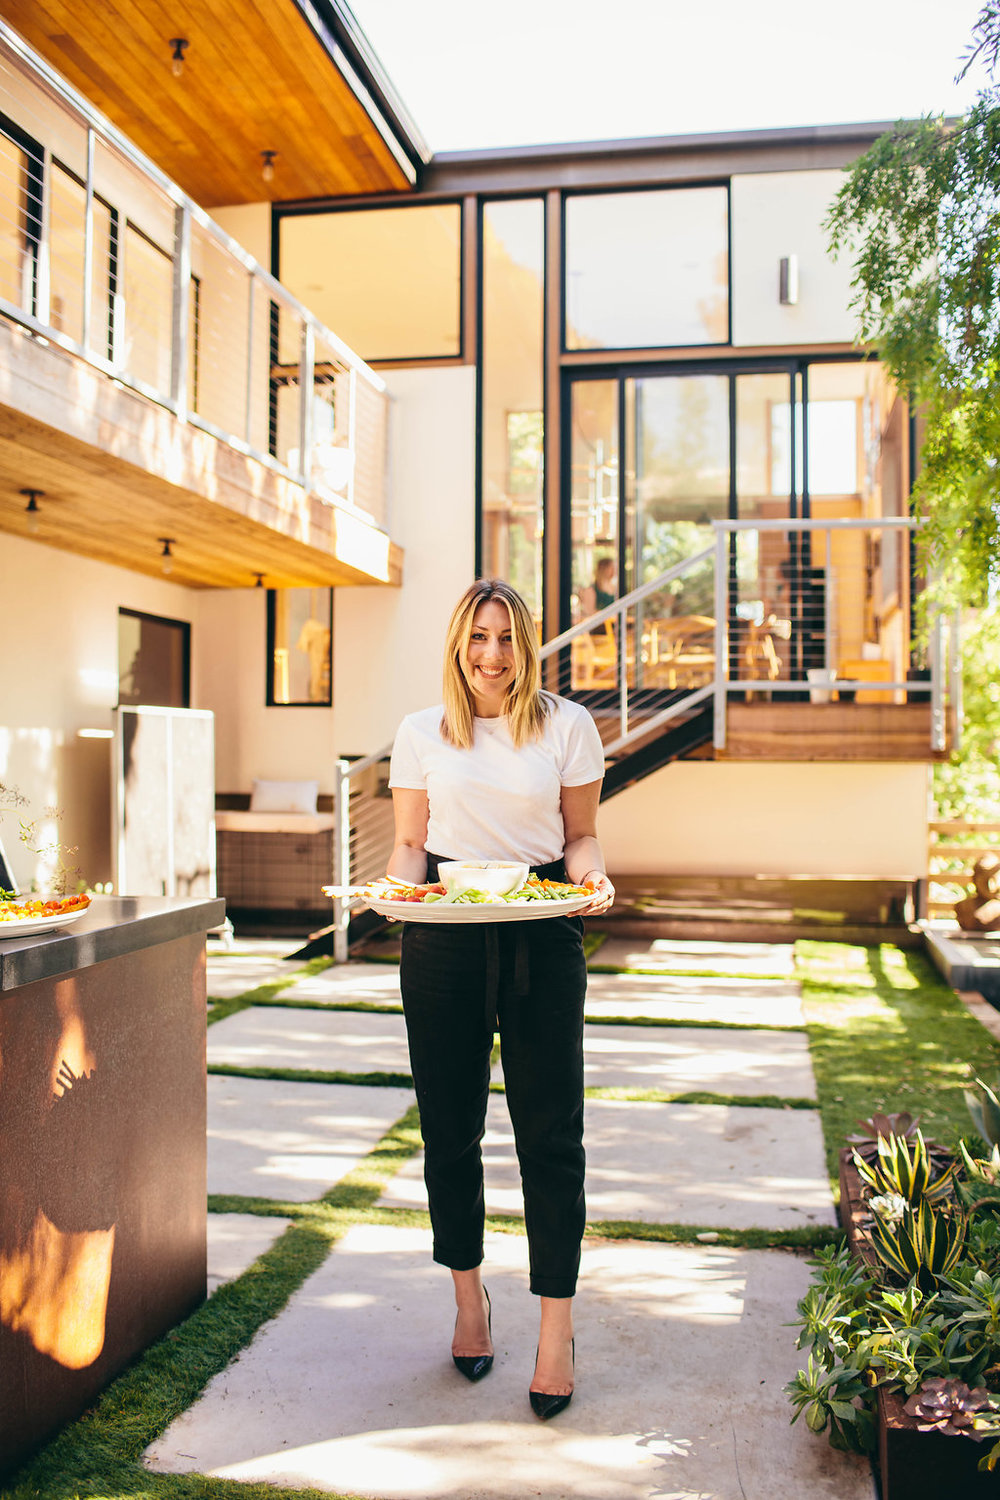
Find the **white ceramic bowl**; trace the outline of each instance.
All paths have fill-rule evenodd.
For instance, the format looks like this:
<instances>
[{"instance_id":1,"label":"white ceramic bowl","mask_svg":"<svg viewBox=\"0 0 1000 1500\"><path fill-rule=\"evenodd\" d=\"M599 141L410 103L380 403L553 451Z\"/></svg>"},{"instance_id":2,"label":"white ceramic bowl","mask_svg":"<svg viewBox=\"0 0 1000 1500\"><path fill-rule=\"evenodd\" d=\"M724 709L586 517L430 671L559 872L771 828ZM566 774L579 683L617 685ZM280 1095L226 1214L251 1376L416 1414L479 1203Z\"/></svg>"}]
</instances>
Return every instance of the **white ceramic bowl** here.
<instances>
[{"instance_id":1,"label":"white ceramic bowl","mask_svg":"<svg viewBox=\"0 0 1000 1500\"><path fill-rule=\"evenodd\" d=\"M525 863L494 861L452 861L438 863L438 879L450 895L471 889L482 890L494 895L506 896L521 888L528 877L529 865Z\"/></svg>"}]
</instances>

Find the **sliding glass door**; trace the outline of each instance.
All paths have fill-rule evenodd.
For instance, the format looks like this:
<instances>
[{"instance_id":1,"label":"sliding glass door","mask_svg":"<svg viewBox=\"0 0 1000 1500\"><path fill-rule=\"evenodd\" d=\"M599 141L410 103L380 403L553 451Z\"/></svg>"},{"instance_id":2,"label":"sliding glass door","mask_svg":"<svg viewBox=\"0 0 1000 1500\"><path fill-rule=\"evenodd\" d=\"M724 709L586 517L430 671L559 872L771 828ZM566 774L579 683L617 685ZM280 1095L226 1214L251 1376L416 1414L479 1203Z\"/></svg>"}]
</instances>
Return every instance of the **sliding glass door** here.
<instances>
[{"instance_id":1,"label":"sliding glass door","mask_svg":"<svg viewBox=\"0 0 1000 1500\"><path fill-rule=\"evenodd\" d=\"M570 373L565 388L567 489L563 509L561 628L588 617L622 595L667 573L710 546L714 522L726 518L760 524L800 518L853 518L906 511L898 464L882 463L883 450L891 457L891 417L899 411L881 368L875 361L774 362ZM874 561L852 555L864 546L861 532L833 532L831 556L838 578L852 582L831 595L826 536L767 526L735 531L728 548L730 675L753 679L804 676L811 668L829 668L835 657L871 651L899 611L906 559L896 554L902 535L886 536ZM698 685L712 676L715 626L714 565L711 557L687 568L655 590L629 613L627 652L609 640L595 686L615 685L623 655L631 686L667 690Z\"/></svg>"}]
</instances>

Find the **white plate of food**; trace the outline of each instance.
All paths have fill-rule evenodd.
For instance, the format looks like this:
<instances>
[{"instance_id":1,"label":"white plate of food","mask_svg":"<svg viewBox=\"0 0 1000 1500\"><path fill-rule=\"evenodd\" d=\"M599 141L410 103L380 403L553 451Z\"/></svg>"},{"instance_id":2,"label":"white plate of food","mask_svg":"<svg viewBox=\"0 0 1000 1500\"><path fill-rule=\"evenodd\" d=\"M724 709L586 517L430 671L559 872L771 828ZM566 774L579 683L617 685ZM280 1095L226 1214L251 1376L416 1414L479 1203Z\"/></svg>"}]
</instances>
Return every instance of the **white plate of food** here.
<instances>
[{"instance_id":1,"label":"white plate of food","mask_svg":"<svg viewBox=\"0 0 1000 1500\"><path fill-rule=\"evenodd\" d=\"M89 907L89 899L83 905L75 901L71 909L65 909L66 903L60 902L55 910L43 911L31 910L40 904L27 898L17 898L0 902L0 941L29 934L38 934L69 925L79 919Z\"/></svg>"},{"instance_id":2,"label":"white plate of food","mask_svg":"<svg viewBox=\"0 0 1000 1500\"><path fill-rule=\"evenodd\" d=\"M533 876L529 882L537 892L547 890L545 895L498 897L489 900L447 899L441 885L408 886L400 882L388 880L371 882L368 886L351 888L323 887L327 895L361 899L372 910L383 916L403 921L443 924L475 924L535 920L575 914L591 904L595 893L565 883L539 882Z\"/></svg>"}]
</instances>

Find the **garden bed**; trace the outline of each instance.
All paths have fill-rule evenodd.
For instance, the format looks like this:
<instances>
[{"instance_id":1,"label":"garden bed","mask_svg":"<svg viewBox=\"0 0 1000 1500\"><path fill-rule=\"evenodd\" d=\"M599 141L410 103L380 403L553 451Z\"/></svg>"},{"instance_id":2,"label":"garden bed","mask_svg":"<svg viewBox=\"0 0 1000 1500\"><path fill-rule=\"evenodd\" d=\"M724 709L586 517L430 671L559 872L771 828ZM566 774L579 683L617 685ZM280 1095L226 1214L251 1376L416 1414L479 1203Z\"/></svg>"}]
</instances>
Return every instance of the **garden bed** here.
<instances>
[{"instance_id":1,"label":"garden bed","mask_svg":"<svg viewBox=\"0 0 1000 1500\"><path fill-rule=\"evenodd\" d=\"M981 1472L977 1468L985 1446L968 1438L919 1431L918 1421L904 1411L905 1395L879 1387L877 1394L876 1419L877 1433L877 1456L882 1500L985 1500L1000 1497L1000 1474ZM840 1216L853 1255L867 1266L874 1267L880 1262L861 1227L868 1216L862 1200L862 1184L849 1147L840 1152Z\"/></svg>"}]
</instances>

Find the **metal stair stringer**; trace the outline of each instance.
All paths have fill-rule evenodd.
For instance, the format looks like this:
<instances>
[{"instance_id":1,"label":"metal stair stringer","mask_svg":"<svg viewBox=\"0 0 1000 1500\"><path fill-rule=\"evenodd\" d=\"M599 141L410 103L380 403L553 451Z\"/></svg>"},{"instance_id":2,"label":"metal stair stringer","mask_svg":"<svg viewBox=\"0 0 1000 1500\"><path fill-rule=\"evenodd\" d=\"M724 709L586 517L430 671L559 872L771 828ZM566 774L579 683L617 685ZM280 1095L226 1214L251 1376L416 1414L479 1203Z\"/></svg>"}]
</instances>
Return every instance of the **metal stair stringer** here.
<instances>
[{"instance_id":1,"label":"metal stair stringer","mask_svg":"<svg viewBox=\"0 0 1000 1500\"><path fill-rule=\"evenodd\" d=\"M713 729L713 704L709 701L700 703L684 718L674 720L660 731L631 750L610 758L607 764L601 795L602 802L626 789L673 760L683 757L711 740Z\"/></svg>"}]
</instances>

